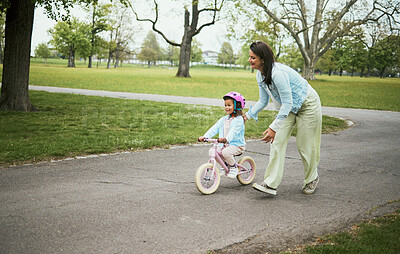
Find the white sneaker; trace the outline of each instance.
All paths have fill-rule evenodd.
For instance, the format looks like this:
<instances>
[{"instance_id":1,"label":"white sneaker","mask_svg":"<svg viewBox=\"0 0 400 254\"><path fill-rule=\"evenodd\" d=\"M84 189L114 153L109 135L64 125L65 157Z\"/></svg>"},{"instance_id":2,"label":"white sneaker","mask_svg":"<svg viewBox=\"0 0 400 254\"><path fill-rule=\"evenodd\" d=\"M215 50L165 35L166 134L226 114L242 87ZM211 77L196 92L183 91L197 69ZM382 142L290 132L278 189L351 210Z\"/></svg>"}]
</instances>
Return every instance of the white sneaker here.
<instances>
[{"instance_id":1,"label":"white sneaker","mask_svg":"<svg viewBox=\"0 0 400 254\"><path fill-rule=\"evenodd\" d=\"M232 179L235 179L237 177L238 173L238 169L236 165L232 167L229 167L229 172L227 176Z\"/></svg>"},{"instance_id":2,"label":"white sneaker","mask_svg":"<svg viewBox=\"0 0 400 254\"><path fill-rule=\"evenodd\" d=\"M314 193L316 188L319 181L319 177L316 178L316 179L309 183L305 185L305 186L302 191L303 193L304 194L309 195Z\"/></svg>"},{"instance_id":3,"label":"white sneaker","mask_svg":"<svg viewBox=\"0 0 400 254\"><path fill-rule=\"evenodd\" d=\"M220 168L219 172L220 176L222 176L226 175L225 169L224 168Z\"/></svg>"},{"instance_id":4,"label":"white sneaker","mask_svg":"<svg viewBox=\"0 0 400 254\"><path fill-rule=\"evenodd\" d=\"M272 195L276 195L277 193L276 189L274 189L270 187L264 182L263 182L260 184L255 183L251 186L255 189L262 192Z\"/></svg>"}]
</instances>

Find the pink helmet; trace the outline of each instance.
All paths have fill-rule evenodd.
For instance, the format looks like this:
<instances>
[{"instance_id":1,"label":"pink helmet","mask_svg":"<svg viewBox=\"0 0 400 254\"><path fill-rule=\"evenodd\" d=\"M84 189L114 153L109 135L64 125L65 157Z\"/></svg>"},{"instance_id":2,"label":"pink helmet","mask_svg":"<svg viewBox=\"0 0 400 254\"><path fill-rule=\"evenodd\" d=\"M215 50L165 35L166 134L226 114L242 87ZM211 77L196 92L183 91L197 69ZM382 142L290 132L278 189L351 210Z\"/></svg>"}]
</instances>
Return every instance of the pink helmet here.
<instances>
[{"instance_id":1,"label":"pink helmet","mask_svg":"<svg viewBox=\"0 0 400 254\"><path fill-rule=\"evenodd\" d=\"M244 96L237 92L229 92L229 93L223 96L224 101L225 99L230 98L234 100L235 108L235 110L242 110L245 106L245 100ZM236 102L240 102L241 107L237 107L236 104Z\"/></svg>"}]
</instances>

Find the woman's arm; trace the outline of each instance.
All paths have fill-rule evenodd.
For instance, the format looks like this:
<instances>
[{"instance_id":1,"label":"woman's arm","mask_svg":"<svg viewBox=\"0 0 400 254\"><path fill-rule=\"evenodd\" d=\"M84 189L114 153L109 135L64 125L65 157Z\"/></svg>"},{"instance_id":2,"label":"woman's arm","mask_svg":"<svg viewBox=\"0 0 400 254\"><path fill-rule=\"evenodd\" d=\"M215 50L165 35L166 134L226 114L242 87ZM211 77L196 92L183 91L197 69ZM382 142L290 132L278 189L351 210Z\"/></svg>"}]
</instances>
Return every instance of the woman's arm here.
<instances>
[{"instance_id":1,"label":"woman's arm","mask_svg":"<svg viewBox=\"0 0 400 254\"><path fill-rule=\"evenodd\" d=\"M262 110L268 105L269 99L270 99L268 94L264 88L260 85L259 86L259 99L257 103L252 107L250 109L245 115L245 120L252 119L258 120L258 113Z\"/></svg>"},{"instance_id":2,"label":"woman's arm","mask_svg":"<svg viewBox=\"0 0 400 254\"><path fill-rule=\"evenodd\" d=\"M290 81L288 75L288 74L281 70L276 70L273 74L273 82L276 87L277 87L281 102L281 106L277 115L275 119L269 127L270 128L276 132L281 126L284 120L286 119L290 112L293 106L292 91L291 92Z\"/></svg>"}]
</instances>

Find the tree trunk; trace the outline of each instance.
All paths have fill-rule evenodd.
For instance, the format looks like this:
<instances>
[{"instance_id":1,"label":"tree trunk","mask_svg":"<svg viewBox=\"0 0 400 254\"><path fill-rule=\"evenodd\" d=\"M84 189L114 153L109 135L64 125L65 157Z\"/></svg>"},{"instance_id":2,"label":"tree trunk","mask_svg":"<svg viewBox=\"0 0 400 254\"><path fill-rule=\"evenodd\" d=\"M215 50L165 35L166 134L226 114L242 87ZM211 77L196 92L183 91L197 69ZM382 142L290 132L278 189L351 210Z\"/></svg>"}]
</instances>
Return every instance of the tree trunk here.
<instances>
[{"instance_id":1,"label":"tree trunk","mask_svg":"<svg viewBox=\"0 0 400 254\"><path fill-rule=\"evenodd\" d=\"M94 53L94 49L95 43L94 44L95 36L95 20L96 6L97 5L93 4L92 18L91 35L91 46L89 58L88 68L92 68L92 57Z\"/></svg>"},{"instance_id":2,"label":"tree trunk","mask_svg":"<svg viewBox=\"0 0 400 254\"><path fill-rule=\"evenodd\" d=\"M189 65L190 61L191 47L192 37L190 34L190 29L189 18L190 14L188 10L186 8L185 13L185 18L184 33L181 45L179 64L178 73L177 71L176 77L186 77L190 78L189 70L190 66Z\"/></svg>"},{"instance_id":3,"label":"tree trunk","mask_svg":"<svg viewBox=\"0 0 400 254\"><path fill-rule=\"evenodd\" d=\"M30 101L29 94L29 78L30 56L32 31L33 25L35 4L33 1L19 0L10 1L10 6L6 13L5 32L5 40L4 61L2 78L2 82L0 102L0 110L31 111L35 110Z\"/></svg>"},{"instance_id":4,"label":"tree trunk","mask_svg":"<svg viewBox=\"0 0 400 254\"><path fill-rule=\"evenodd\" d=\"M72 46L70 46L70 49L68 59L68 66L66 67L75 67L75 50L72 49Z\"/></svg>"},{"instance_id":5,"label":"tree trunk","mask_svg":"<svg viewBox=\"0 0 400 254\"><path fill-rule=\"evenodd\" d=\"M112 52L110 48L108 55L107 65L107 69L110 69L110 64L111 62Z\"/></svg>"},{"instance_id":6,"label":"tree trunk","mask_svg":"<svg viewBox=\"0 0 400 254\"><path fill-rule=\"evenodd\" d=\"M317 61L310 61L310 63L306 63L306 61L303 66L303 71L302 76L307 80L315 80L314 72L315 66L315 62Z\"/></svg>"},{"instance_id":7,"label":"tree trunk","mask_svg":"<svg viewBox=\"0 0 400 254\"><path fill-rule=\"evenodd\" d=\"M88 68L92 68L92 55L90 55L88 59Z\"/></svg>"},{"instance_id":8,"label":"tree trunk","mask_svg":"<svg viewBox=\"0 0 400 254\"><path fill-rule=\"evenodd\" d=\"M386 69L386 65L385 67L381 68L380 73L380 78L384 78L384 74Z\"/></svg>"}]
</instances>

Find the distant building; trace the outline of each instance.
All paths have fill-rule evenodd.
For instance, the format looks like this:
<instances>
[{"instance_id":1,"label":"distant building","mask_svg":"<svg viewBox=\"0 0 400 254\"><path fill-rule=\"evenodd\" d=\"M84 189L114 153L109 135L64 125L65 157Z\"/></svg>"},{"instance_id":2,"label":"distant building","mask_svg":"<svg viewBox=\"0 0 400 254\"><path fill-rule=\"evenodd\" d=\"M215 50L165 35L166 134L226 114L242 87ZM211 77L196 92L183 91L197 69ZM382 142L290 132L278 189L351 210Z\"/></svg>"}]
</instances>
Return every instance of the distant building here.
<instances>
[{"instance_id":1,"label":"distant building","mask_svg":"<svg viewBox=\"0 0 400 254\"><path fill-rule=\"evenodd\" d=\"M218 61L218 53L214 51L208 50L207 51L203 51L203 53L202 55L204 64L211 65L216 65L218 64L217 59Z\"/></svg>"}]
</instances>

